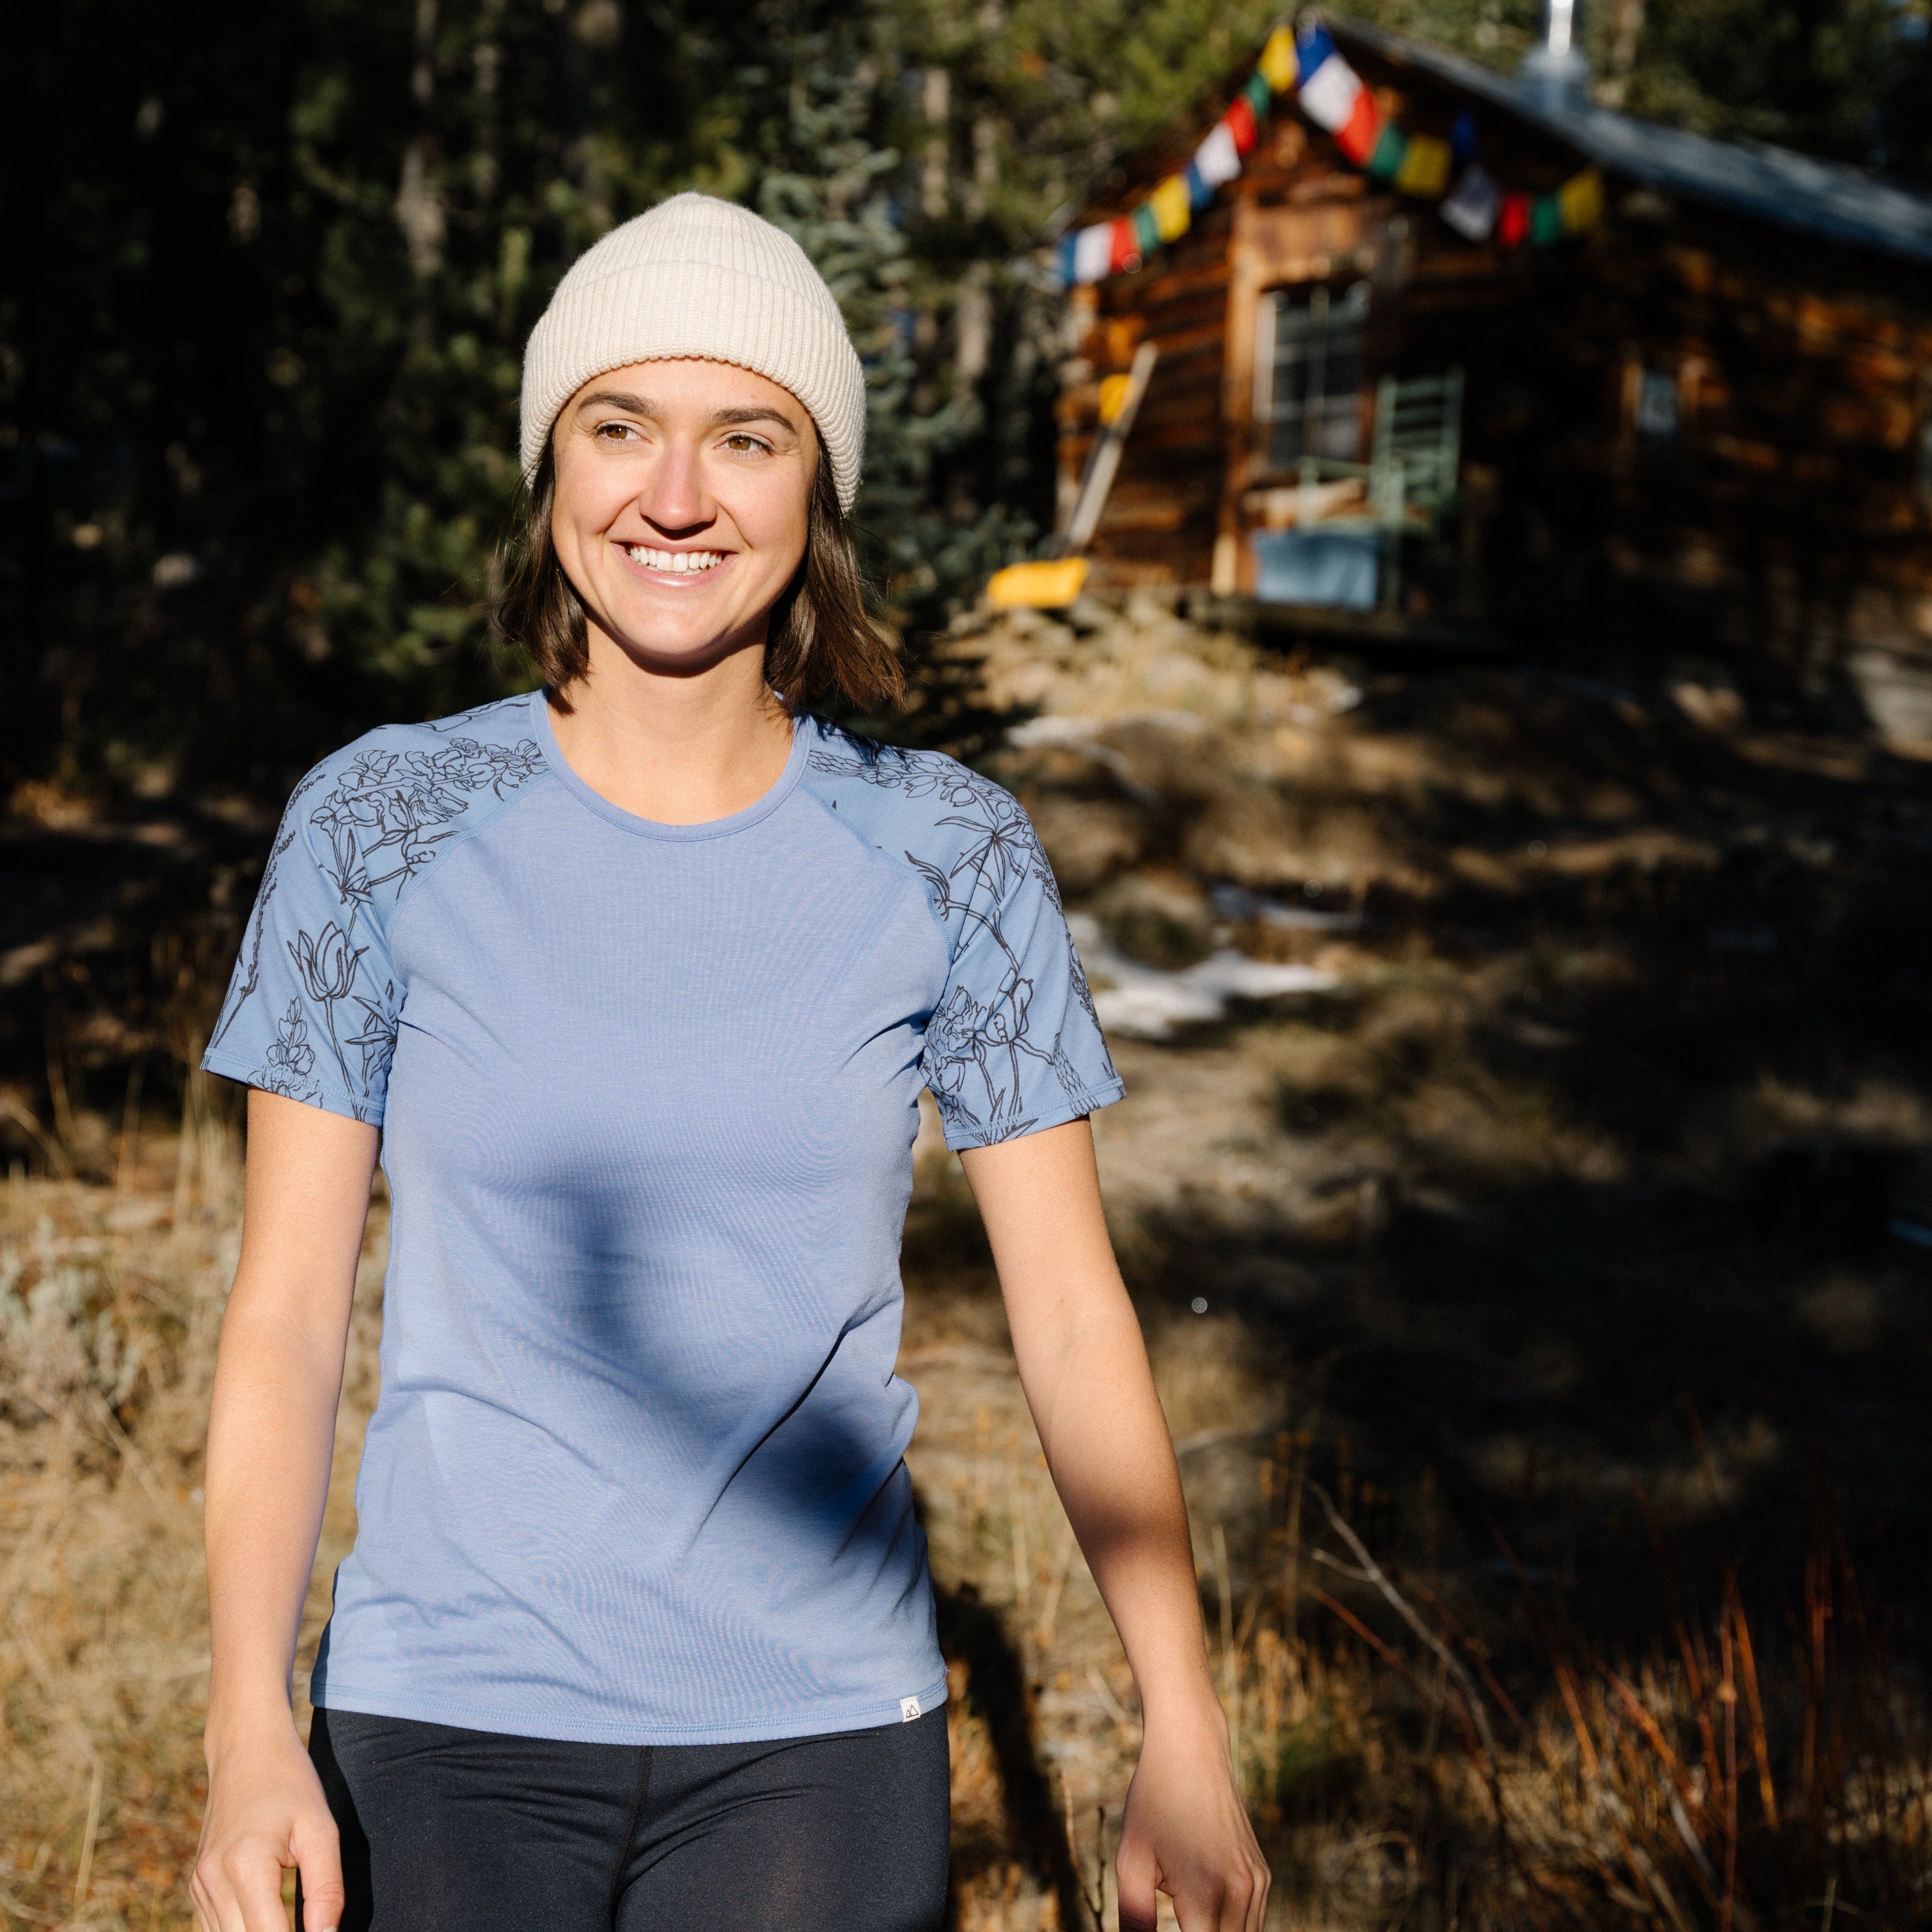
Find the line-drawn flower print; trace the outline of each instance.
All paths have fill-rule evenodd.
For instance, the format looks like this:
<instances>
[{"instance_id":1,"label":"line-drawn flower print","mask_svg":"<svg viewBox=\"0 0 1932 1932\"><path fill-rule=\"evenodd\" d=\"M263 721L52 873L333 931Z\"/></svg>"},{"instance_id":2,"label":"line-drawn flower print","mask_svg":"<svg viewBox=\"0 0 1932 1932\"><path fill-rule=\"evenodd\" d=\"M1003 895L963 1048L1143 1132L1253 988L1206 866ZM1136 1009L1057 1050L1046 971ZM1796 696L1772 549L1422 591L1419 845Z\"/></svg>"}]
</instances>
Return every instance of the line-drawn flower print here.
<instances>
[{"instance_id":1,"label":"line-drawn flower print","mask_svg":"<svg viewBox=\"0 0 1932 1932\"><path fill-rule=\"evenodd\" d=\"M839 734L850 751L814 750L810 762L817 770L858 778L913 799L939 798L953 809L934 823L964 833L963 848L944 865L908 850L903 855L922 878L937 914L978 930L1004 958L1004 970L993 992L982 1000L957 984L928 1021L922 1064L928 1087L947 1126L985 1141L1010 1138L1031 1127L1032 1118L1022 1118L1023 1057L1048 1065L1067 1098L1078 1101L1090 1090L1056 1031L1050 1042L1035 1035L1031 1021L1036 986L1001 927L1002 915L1023 879L1036 881L1056 919L1064 916L1056 881L1025 812L1008 791L950 760ZM1093 999L1070 934L1067 973L1076 1000L1100 1034Z\"/></svg>"},{"instance_id":2,"label":"line-drawn flower print","mask_svg":"<svg viewBox=\"0 0 1932 1932\"><path fill-rule=\"evenodd\" d=\"M347 1089L352 1095L356 1090L334 1025L334 1008L339 1001L348 997L355 984L358 967L368 948L352 949L347 935L332 921L316 939L303 929L288 948L310 998L322 1006L326 1026Z\"/></svg>"},{"instance_id":3,"label":"line-drawn flower print","mask_svg":"<svg viewBox=\"0 0 1932 1932\"><path fill-rule=\"evenodd\" d=\"M370 944L358 943L358 922L426 871L482 796L504 798L547 769L537 742L486 742L471 734L443 737L504 706L485 706L430 727L438 736L433 749L363 748L333 775L335 782L305 817L319 843L317 871L333 887L343 911L316 933L305 927L285 944L300 987L254 1084L315 1101L322 1090L310 1077L315 1061L309 1025L317 1009L357 1117L375 1119L396 1040L395 987L386 982L379 996L365 960ZM304 824L296 802L332 775L319 766L294 793L265 872L228 999L211 1046L218 1044L261 985L262 944L272 902L285 880L286 856ZM352 997L362 1012L359 1030L345 1040L336 1032L335 1008ZM359 1049L360 1073L352 1072L345 1048Z\"/></svg>"},{"instance_id":4,"label":"line-drawn flower print","mask_svg":"<svg viewBox=\"0 0 1932 1932\"><path fill-rule=\"evenodd\" d=\"M311 1103L320 1098L320 1089L310 1078L316 1059L314 1049L308 1043L307 1024L298 997L292 999L277 1024L277 1037L266 1050L264 1065L250 1076L250 1084L286 1097Z\"/></svg>"},{"instance_id":5,"label":"line-drawn flower print","mask_svg":"<svg viewBox=\"0 0 1932 1932\"><path fill-rule=\"evenodd\" d=\"M305 776L290 796L268 860L244 937L242 950L210 1042L211 1048L218 1044L260 983L260 956L268 906L275 892L282 859L298 834L300 822L295 807L304 795L326 776L320 766Z\"/></svg>"},{"instance_id":6,"label":"line-drawn flower print","mask_svg":"<svg viewBox=\"0 0 1932 1932\"><path fill-rule=\"evenodd\" d=\"M359 1049L362 1057L362 1090L366 1096L380 1083L385 1087L397 1040L398 1026L394 1004L393 982L386 983L380 1003L357 994L356 1004L363 1010L362 1030L342 1043ZM367 1118L358 1103L358 1118Z\"/></svg>"}]
</instances>

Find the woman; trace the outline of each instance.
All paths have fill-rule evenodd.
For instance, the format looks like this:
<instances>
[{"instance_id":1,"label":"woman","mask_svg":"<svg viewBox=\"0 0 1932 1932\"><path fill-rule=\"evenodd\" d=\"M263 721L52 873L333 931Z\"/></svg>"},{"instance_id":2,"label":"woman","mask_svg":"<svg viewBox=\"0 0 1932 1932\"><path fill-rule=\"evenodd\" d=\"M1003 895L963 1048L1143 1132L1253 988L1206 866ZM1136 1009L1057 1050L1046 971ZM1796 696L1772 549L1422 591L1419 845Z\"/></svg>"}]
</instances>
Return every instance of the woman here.
<instances>
[{"instance_id":1,"label":"woman","mask_svg":"<svg viewBox=\"0 0 1932 1932\"><path fill-rule=\"evenodd\" d=\"M858 485L864 382L832 297L793 242L743 209L684 194L605 237L567 274L529 345L522 407L530 526L500 614L540 662L548 688L453 719L376 730L311 772L290 801L206 1065L251 1087L244 1246L220 1341L206 1484L213 1642L208 1810L193 1894L208 1932L268 1932L293 1866L304 1928L806 1930L934 1927L943 1913L948 1823L944 1673L904 1454L916 1398L894 1375L902 1300L897 1267L920 1086L932 1090L988 1228L1024 1388L1060 1496L1126 1644L1146 1719L1118 1858L1123 1924L1153 1926L1159 1886L1189 1932L1260 1927L1267 1877L1238 1798L1206 1661L1182 1499L1138 1329L1106 1240L1086 1114L1120 1095L1043 857L1016 802L949 759L855 740L800 708L816 692L888 702L897 671L863 614L844 520ZM378 1405L364 1442L356 1549L339 1570L305 1753L289 1703L294 1639L326 1494L351 1293L379 1140L394 1203Z\"/></svg>"}]
</instances>

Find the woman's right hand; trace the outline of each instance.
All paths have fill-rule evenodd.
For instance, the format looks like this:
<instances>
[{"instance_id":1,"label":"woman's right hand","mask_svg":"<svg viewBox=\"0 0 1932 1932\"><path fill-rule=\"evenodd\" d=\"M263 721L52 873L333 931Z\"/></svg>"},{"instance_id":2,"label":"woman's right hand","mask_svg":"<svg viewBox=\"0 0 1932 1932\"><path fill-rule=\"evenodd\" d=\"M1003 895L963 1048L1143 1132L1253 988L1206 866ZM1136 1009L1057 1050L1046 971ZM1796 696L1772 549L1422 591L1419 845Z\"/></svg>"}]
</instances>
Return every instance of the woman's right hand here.
<instances>
[{"instance_id":1,"label":"woman's right hand","mask_svg":"<svg viewBox=\"0 0 1932 1932\"><path fill-rule=\"evenodd\" d=\"M346 1901L338 1831L314 1766L291 1724L283 1732L211 1754L208 1800L190 1889L201 1932L286 1932L288 1922L281 1895L284 1871L299 1868L304 1932L337 1932Z\"/></svg>"}]
</instances>

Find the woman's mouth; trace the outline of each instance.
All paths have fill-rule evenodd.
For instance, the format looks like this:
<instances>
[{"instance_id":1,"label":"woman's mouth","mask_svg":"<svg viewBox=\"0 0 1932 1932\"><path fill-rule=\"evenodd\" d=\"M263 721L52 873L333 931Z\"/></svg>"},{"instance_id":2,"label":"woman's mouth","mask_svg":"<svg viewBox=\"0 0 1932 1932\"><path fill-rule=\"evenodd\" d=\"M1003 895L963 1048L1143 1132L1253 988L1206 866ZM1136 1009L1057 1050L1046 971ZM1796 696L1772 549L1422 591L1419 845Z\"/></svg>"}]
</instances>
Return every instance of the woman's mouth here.
<instances>
[{"instance_id":1,"label":"woman's mouth","mask_svg":"<svg viewBox=\"0 0 1932 1932\"><path fill-rule=\"evenodd\" d=\"M664 550L640 545L626 545L626 554L632 562L640 567L673 574L692 575L712 571L723 562L728 554L706 550L680 551Z\"/></svg>"}]
</instances>

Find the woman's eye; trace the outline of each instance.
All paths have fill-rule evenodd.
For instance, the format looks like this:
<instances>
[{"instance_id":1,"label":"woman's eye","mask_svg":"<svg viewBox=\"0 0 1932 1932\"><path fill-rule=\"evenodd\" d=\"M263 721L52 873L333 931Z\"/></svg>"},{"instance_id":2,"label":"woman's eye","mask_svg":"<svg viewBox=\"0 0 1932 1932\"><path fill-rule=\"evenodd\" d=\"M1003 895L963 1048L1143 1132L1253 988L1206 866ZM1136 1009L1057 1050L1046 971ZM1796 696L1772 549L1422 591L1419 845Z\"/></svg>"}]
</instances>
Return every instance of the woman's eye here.
<instances>
[{"instance_id":1,"label":"woman's eye","mask_svg":"<svg viewBox=\"0 0 1932 1932\"><path fill-rule=\"evenodd\" d=\"M599 426L597 434L602 440L619 441L634 439L638 434L634 426L621 423L607 423Z\"/></svg>"},{"instance_id":2,"label":"woman's eye","mask_svg":"<svg viewBox=\"0 0 1932 1932\"><path fill-rule=\"evenodd\" d=\"M760 439L744 433L728 435L724 440L725 446L737 453L766 452L770 447Z\"/></svg>"}]
</instances>

